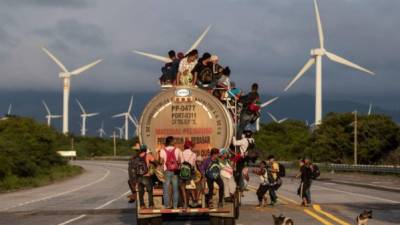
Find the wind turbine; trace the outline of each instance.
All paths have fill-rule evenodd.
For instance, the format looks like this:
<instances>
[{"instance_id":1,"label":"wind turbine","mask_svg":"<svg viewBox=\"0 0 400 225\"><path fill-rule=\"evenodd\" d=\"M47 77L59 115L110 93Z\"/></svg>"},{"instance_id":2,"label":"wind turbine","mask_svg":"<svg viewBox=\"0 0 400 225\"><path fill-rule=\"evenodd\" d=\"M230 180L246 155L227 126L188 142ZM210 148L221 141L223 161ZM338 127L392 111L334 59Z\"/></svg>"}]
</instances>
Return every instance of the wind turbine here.
<instances>
[{"instance_id":1,"label":"wind turbine","mask_svg":"<svg viewBox=\"0 0 400 225\"><path fill-rule=\"evenodd\" d=\"M102 121L101 126L97 131L99 133L99 137L102 138L103 138L103 134L105 137L106 133L104 129L104 121L103 123Z\"/></svg>"},{"instance_id":2,"label":"wind turbine","mask_svg":"<svg viewBox=\"0 0 400 225\"><path fill-rule=\"evenodd\" d=\"M102 59L98 60L86 65L74 70L70 73L63 64L51 53L46 48L42 47L42 49L61 69L63 71L59 73L59 77L64 80L63 81L63 133L66 134L69 132L68 122L69 118L69 104L70 84L70 80L72 76L74 76L78 75L94 66L102 61Z\"/></svg>"},{"instance_id":3,"label":"wind turbine","mask_svg":"<svg viewBox=\"0 0 400 225\"><path fill-rule=\"evenodd\" d=\"M273 98L261 104L260 109L261 111L262 109L263 108L271 104L279 98L280 97L276 97L274 98ZM258 118L256 122L256 131L259 131L260 127L260 118Z\"/></svg>"},{"instance_id":4,"label":"wind turbine","mask_svg":"<svg viewBox=\"0 0 400 225\"><path fill-rule=\"evenodd\" d=\"M171 62L171 60L169 57L161 56L149 53L148 53L135 50L133 52L137 54L145 56L162 62L167 63ZM209 31L211 27L211 25L209 25L206 29L192 45L186 52L186 54L193 50L194 48L195 50L207 34Z\"/></svg>"},{"instance_id":5,"label":"wind turbine","mask_svg":"<svg viewBox=\"0 0 400 225\"><path fill-rule=\"evenodd\" d=\"M281 123L282 123L288 119L289 118L285 118L278 120L277 120L275 116L268 112L267 112L270 117L271 117L273 121L280 124Z\"/></svg>"},{"instance_id":6,"label":"wind turbine","mask_svg":"<svg viewBox=\"0 0 400 225\"><path fill-rule=\"evenodd\" d=\"M370 116L372 112L372 103L370 103L368 112L368 116Z\"/></svg>"},{"instance_id":7,"label":"wind turbine","mask_svg":"<svg viewBox=\"0 0 400 225\"><path fill-rule=\"evenodd\" d=\"M87 113L82 105L77 98L76 101L80 108L82 113L81 116L82 120L81 135L82 136L86 136L86 130L87 132L86 126L86 122L87 118L92 117L100 114L98 113Z\"/></svg>"},{"instance_id":8,"label":"wind turbine","mask_svg":"<svg viewBox=\"0 0 400 225\"><path fill-rule=\"evenodd\" d=\"M119 132L119 139L122 139L124 132L124 126L120 127L115 127L115 130L116 128Z\"/></svg>"},{"instance_id":9,"label":"wind turbine","mask_svg":"<svg viewBox=\"0 0 400 225\"><path fill-rule=\"evenodd\" d=\"M62 115L55 115L51 114L51 112L49 108L44 100L42 100L42 104L43 104L47 112L47 115L45 116L47 120L47 124L50 128L51 124L51 120L53 119L62 118Z\"/></svg>"},{"instance_id":10,"label":"wind turbine","mask_svg":"<svg viewBox=\"0 0 400 225\"><path fill-rule=\"evenodd\" d=\"M131 112L133 103L133 96L131 96L130 103L128 109L128 111L123 113L117 114L111 117L114 117L112 118L124 117L125 119L124 127L125 129L125 133L124 131L125 136L125 140L128 140L129 137L128 132L129 125L129 121L131 121L135 126L137 129L137 121L131 116Z\"/></svg>"},{"instance_id":11,"label":"wind turbine","mask_svg":"<svg viewBox=\"0 0 400 225\"><path fill-rule=\"evenodd\" d=\"M324 36L320 16L318 6L316 0L314 0L314 4L317 23L317 27L318 31L320 45L319 48L313 49L311 51L311 57L300 71L289 84L284 90L286 91L300 78L304 75L306 71L310 69L310 68L315 62L316 66L316 77L315 114L315 124L318 125L321 123L322 117L322 57L325 56L330 60L367 73L373 75L374 73L364 68L345 59L326 50L324 44Z\"/></svg>"}]
</instances>

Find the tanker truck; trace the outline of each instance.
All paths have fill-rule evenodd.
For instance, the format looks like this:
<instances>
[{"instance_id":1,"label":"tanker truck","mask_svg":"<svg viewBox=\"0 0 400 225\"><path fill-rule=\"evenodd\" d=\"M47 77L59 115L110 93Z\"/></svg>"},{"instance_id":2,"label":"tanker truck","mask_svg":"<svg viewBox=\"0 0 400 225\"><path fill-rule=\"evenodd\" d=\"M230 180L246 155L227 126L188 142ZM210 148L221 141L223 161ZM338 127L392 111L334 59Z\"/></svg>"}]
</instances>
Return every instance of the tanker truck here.
<instances>
[{"instance_id":1,"label":"tanker truck","mask_svg":"<svg viewBox=\"0 0 400 225\"><path fill-rule=\"evenodd\" d=\"M150 101L144 109L140 118L137 132L141 143L145 143L153 151L153 154L157 154L156 150L162 146L166 137L173 136L175 140L176 147L183 149L183 145L186 140L190 140L195 144L193 150L197 155L201 155L204 158L208 156L209 152L212 147L221 148L227 148L229 147L236 128L236 103L227 99L225 104L207 91L194 87L175 86L163 89ZM234 225L239 213L240 195L236 193L233 202L226 202L222 208L207 208L204 193L208 193L207 189L202 195L202 202L201 207L184 209L183 208L173 209L163 209L162 204L163 189L159 187L154 189L153 194L155 207L150 209L148 208L141 208L139 203L137 203L137 224L142 225L146 225L150 224L155 225L162 224L162 218L169 216L180 215L189 216L204 215L209 216L211 225L223 224L228 225ZM212 198L217 201L218 195ZM148 196L144 196L145 202ZM215 201L214 205L218 205Z\"/></svg>"}]
</instances>

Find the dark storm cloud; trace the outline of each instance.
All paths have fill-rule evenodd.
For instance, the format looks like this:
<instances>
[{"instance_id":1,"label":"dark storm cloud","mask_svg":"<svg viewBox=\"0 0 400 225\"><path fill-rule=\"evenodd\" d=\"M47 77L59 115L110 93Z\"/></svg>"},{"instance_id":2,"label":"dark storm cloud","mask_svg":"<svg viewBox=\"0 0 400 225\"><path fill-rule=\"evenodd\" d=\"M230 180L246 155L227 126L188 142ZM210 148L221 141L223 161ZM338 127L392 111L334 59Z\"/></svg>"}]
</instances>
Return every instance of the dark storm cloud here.
<instances>
[{"instance_id":1,"label":"dark storm cloud","mask_svg":"<svg viewBox=\"0 0 400 225\"><path fill-rule=\"evenodd\" d=\"M12 6L37 6L58 7L67 7L80 8L85 7L88 5L87 1L83 0L0 0L0 3L6 4Z\"/></svg>"}]
</instances>

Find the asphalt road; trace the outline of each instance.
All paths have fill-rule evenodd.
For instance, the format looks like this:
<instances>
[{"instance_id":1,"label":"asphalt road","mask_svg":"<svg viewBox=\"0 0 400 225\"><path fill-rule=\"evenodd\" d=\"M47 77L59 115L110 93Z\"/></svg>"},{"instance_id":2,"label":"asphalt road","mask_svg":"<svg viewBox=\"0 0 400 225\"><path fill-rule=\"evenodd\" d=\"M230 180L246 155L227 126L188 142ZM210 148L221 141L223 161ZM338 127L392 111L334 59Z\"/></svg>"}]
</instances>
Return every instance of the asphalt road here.
<instances>
[{"instance_id":1,"label":"asphalt road","mask_svg":"<svg viewBox=\"0 0 400 225\"><path fill-rule=\"evenodd\" d=\"M79 161L75 163L84 167L86 172L75 178L60 183L38 188L10 193L0 194L0 225L64 225L68 224L75 225L109 225L136 224L134 205L127 203L128 188L127 181L126 162ZM312 189L312 198L316 207L305 208L299 207L299 199L296 193L298 180L285 179L284 184L278 192L280 197L277 206L258 209L254 206L258 203L254 192L258 181L254 176L250 183L250 190L244 194L242 210L237 225L272 225L272 214L283 214L292 218L296 224L311 225L317 224L332 225L340 225L355 224L355 218L364 209L372 209L374 213L374 219L369 221L368 225L377 225L400 224L400 192L376 189L324 181L314 182ZM201 217L199 218L173 218L163 223L176 225L181 224L208 224L207 218Z\"/></svg>"}]
</instances>

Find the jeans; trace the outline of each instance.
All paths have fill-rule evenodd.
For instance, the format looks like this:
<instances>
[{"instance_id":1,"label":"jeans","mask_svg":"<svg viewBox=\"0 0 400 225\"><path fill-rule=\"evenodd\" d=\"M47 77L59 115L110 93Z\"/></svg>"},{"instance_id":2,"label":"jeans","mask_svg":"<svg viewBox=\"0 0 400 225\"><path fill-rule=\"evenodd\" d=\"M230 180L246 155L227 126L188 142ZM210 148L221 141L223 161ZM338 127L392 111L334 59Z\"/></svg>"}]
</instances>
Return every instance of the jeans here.
<instances>
[{"instance_id":1,"label":"jeans","mask_svg":"<svg viewBox=\"0 0 400 225\"><path fill-rule=\"evenodd\" d=\"M145 206L144 200L145 188L149 196L148 197L149 207L150 207L154 206L153 195L153 187L151 177L145 176L138 178L139 200L140 206Z\"/></svg>"},{"instance_id":2,"label":"jeans","mask_svg":"<svg viewBox=\"0 0 400 225\"><path fill-rule=\"evenodd\" d=\"M298 193L302 199L305 198L308 204L311 204L311 194L310 189L311 185L311 181L307 182L303 182L303 180L300 184L300 186L298 190Z\"/></svg>"},{"instance_id":3,"label":"jeans","mask_svg":"<svg viewBox=\"0 0 400 225\"><path fill-rule=\"evenodd\" d=\"M271 202L275 202L277 201L277 197L275 188L274 187L270 187L269 190L269 194L271 201Z\"/></svg>"},{"instance_id":4,"label":"jeans","mask_svg":"<svg viewBox=\"0 0 400 225\"><path fill-rule=\"evenodd\" d=\"M207 197L207 203L208 203L212 200L213 196L214 186L214 182L216 182L219 188L219 203L221 203L223 202L224 194L224 184L221 178L222 177L219 177L216 179L207 178L207 184L209 191Z\"/></svg>"},{"instance_id":5,"label":"jeans","mask_svg":"<svg viewBox=\"0 0 400 225\"><path fill-rule=\"evenodd\" d=\"M173 201L173 208L178 208L179 194L179 192L178 175L171 171L165 171L164 174L165 178L165 182L163 184L163 195L164 207L169 208L170 206L170 197L169 193L171 183L172 183Z\"/></svg>"},{"instance_id":6,"label":"jeans","mask_svg":"<svg viewBox=\"0 0 400 225\"><path fill-rule=\"evenodd\" d=\"M256 193L259 201L261 203L265 194L270 188L271 187L267 184L260 184L259 188L258 188Z\"/></svg>"}]
</instances>

